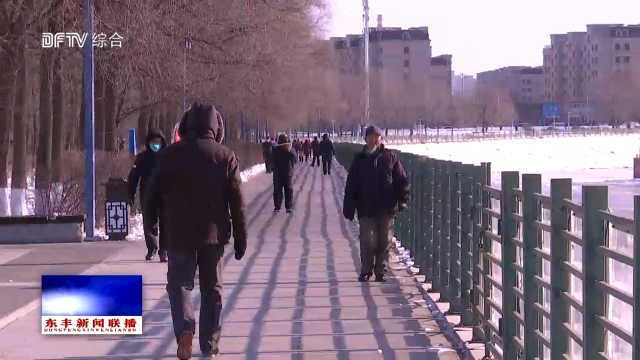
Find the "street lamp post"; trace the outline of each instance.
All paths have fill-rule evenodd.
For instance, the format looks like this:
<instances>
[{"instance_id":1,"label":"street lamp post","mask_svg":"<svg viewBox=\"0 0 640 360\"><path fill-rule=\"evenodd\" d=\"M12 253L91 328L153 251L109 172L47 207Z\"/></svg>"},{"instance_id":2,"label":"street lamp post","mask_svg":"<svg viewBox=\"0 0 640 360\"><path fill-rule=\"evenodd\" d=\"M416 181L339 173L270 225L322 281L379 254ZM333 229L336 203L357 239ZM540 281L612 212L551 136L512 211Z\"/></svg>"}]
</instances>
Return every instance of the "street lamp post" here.
<instances>
[{"instance_id":1,"label":"street lamp post","mask_svg":"<svg viewBox=\"0 0 640 360\"><path fill-rule=\"evenodd\" d=\"M368 0L363 0L363 6L364 14L363 18L364 24L363 32L364 44L364 108L364 119L365 125L369 126L370 118L370 80L369 47L369 7Z\"/></svg>"},{"instance_id":2,"label":"street lamp post","mask_svg":"<svg viewBox=\"0 0 640 360\"><path fill-rule=\"evenodd\" d=\"M84 74L83 81L83 94L85 106L84 119L85 127L85 211L87 216L85 226L86 238L93 238L95 231L95 217L96 213L95 204L95 148L94 144L95 136L94 107L94 53L92 41L88 41L84 43L83 52L83 70ZM83 0L83 12L84 32L90 40L93 38L94 23L94 17L92 0Z\"/></svg>"}]
</instances>

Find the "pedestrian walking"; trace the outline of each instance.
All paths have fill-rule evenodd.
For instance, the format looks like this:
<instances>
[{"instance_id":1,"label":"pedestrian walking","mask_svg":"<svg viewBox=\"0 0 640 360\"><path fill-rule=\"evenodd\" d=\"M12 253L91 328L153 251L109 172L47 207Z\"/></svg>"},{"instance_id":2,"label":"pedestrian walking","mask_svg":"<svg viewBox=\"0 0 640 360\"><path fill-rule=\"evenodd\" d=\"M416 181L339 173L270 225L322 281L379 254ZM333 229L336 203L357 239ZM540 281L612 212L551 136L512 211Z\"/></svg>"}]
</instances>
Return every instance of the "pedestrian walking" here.
<instances>
[{"instance_id":1,"label":"pedestrian walking","mask_svg":"<svg viewBox=\"0 0 640 360\"><path fill-rule=\"evenodd\" d=\"M135 197L139 185L140 203L144 204L147 185L156 165L159 154L166 146L164 135L159 129L151 129L148 133L145 140L145 150L139 153L136 157L128 176L128 182L129 200L131 207L135 202ZM167 262L167 257L166 240L163 232L164 226L161 213L157 215L145 213L144 207L142 212L143 222L143 230L147 249L146 260L153 260L159 250L159 257L161 262Z\"/></svg>"},{"instance_id":2,"label":"pedestrian walking","mask_svg":"<svg viewBox=\"0 0 640 360\"><path fill-rule=\"evenodd\" d=\"M271 173L272 163L272 156L273 144L268 136L262 143L262 149L264 164L265 162L266 173Z\"/></svg>"},{"instance_id":3,"label":"pedestrian walking","mask_svg":"<svg viewBox=\"0 0 640 360\"><path fill-rule=\"evenodd\" d=\"M233 232L235 256L236 260L242 260L247 246L246 211L243 199L238 159L232 150L221 144L224 134L223 120L213 105L195 103L186 114L186 136L179 142L171 145L162 153L147 192L146 211L151 212L161 209L164 213L168 238L169 257L166 288L169 296L174 334L178 344L177 355L179 359L191 359L193 341L196 325L192 294L195 276L198 270L201 299L199 322L199 345L204 359L218 355L221 332L222 299L221 295L224 249Z\"/></svg>"},{"instance_id":4,"label":"pedestrian walking","mask_svg":"<svg viewBox=\"0 0 640 360\"><path fill-rule=\"evenodd\" d=\"M311 144L310 139L306 139L303 144L304 161L307 162L308 162L311 152Z\"/></svg>"},{"instance_id":5,"label":"pedestrian walking","mask_svg":"<svg viewBox=\"0 0 640 360\"><path fill-rule=\"evenodd\" d=\"M385 261L387 261L396 215L408 207L409 195L409 185L407 177L401 164L395 153L383 146L380 128L371 126L366 129L365 136L366 144L362 151L355 155L348 173L345 189L343 207L343 216L353 222L356 212L360 226L359 243L360 241L361 271L358 279L361 283L368 281L371 276L375 274L375 280L381 282L386 281Z\"/></svg>"},{"instance_id":6,"label":"pedestrian walking","mask_svg":"<svg viewBox=\"0 0 640 360\"><path fill-rule=\"evenodd\" d=\"M324 175L331 175L331 167L333 156L335 156L335 151L332 142L329 138L329 136L326 132L323 136L323 139L319 146L320 154L322 158L322 162L323 172Z\"/></svg>"},{"instance_id":7,"label":"pedestrian walking","mask_svg":"<svg viewBox=\"0 0 640 360\"><path fill-rule=\"evenodd\" d=\"M298 158L298 162L302 162L304 160L303 156L303 144L302 140L300 140L296 139L296 144L295 148Z\"/></svg>"},{"instance_id":8,"label":"pedestrian walking","mask_svg":"<svg viewBox=\"0 0 640 360\"><path fill-rule=\"evenodd\" d=\"M284 200L286 212L292 213L293 189L293 178L294 166L297 160L297 154L286 134L280 134L278 138L278 144L273 151L273 180L274 190L273 194L274 204L274 211L279 212L281 209L284 192Z\"/></svg>"},{"instance_id":9,"label":"pedestrian walking","mask_svg":"<svg viewBox=\"0 0 640 360\"><path fill-rule=\"evenodd\" d=\"M320 153L320 148L319 150L320 143L317 136L314 136L314 139L311 145L312 151L312 165L310 166L320 166L320 157L319 159Z\"/></svg>"}]
</instances>

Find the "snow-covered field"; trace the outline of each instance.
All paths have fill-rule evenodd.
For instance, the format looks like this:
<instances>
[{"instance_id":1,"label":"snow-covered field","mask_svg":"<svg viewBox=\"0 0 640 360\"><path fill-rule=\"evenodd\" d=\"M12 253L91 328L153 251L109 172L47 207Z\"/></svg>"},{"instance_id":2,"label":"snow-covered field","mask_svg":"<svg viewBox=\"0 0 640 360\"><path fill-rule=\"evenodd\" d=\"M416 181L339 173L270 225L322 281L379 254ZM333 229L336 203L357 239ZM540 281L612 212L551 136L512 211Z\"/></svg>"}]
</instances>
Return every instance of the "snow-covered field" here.
<instances>
[{"instance_id":1,"label":"snow-covered field","mask_svg":"<svg viewBox=\"0 0 640 360\"><path fill-rule=\"evenodd\" d=\"M608 182L625 191L617 193L625 197L640 194L639 181L633 179L633 159L640 152L640 135L625 135L623 136L603 136L550 138L428 144L392 145L388 146L406 152L413 153L443 160L450 160L473 164L491 161L492 179L499 181L499 171L517 171L521 173L540 173L545 183L552 178L573 178L575 183L599 183ZM629 294L633 294L633 268L616 261L609 260L610 283ZM622 326L627 332L632 333L633 310L631 306L610 296L608 316L613 323ZM633 236L610 229L610 246L621 253L633 253ZM631 346L613 335L609 341L610 357L614 359L632 359ZM571 261L576 267L582 268L581 247L575 244L572 248ZM571 314L574 330L582 334L582 315L573 308ZM582 281L572 276L572 295L578 299L582 299ZM582 359L582 350L574 343L574 359ZM550 265L544 260L544 278L550 279ZM493 254L500 259L500 244L494 242ZM493 293L494 300L499 304L503 302L497 289ZM543 245L549 252L550 238L546 235L543 239ZM581 229L581 220L574 217L574 229ZM500 279L501 269L494 265L494 275ZM550 294L545 290L545 303L549 305ZM545 320L545 332L549 331L549 322ZM544 212L545 219L550 220L548 212ZM498 313L493 316L497 323ZM576 191L580 192L580 186L576 186ZM610 187L610 196L614 195ZM544 358L550 358L547 352Z\"/></svg>"},{"instance_id":2,"label":"snow-covered field","mask_svg":"<svg viewBox=\"0 0 640 360\"><path fill-rule=\"evenodd\" d=\"M491 162L492 171L519 171L523 173L536 173L583 170L587 169L615 169L632 168L633 159L640 151L640 135L635 135L616 136L568 137L529 139L512 139L475 142L461 142L457 143L390 145L390 147L403 151L427 156L443 160L450 160L473 164L479 164L483 162Z\"/></svg>"}]
</instances>

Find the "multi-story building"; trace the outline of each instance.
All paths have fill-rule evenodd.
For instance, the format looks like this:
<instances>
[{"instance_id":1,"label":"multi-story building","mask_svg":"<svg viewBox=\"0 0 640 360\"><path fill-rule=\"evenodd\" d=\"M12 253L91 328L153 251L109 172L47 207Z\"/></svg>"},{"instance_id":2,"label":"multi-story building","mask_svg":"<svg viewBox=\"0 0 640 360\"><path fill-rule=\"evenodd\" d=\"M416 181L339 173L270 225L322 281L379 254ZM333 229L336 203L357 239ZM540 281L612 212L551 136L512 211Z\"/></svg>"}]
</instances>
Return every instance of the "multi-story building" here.
<instances>
[{"instance_id":1,"label":"multi-story building","mask_svg":"<svg viewBox=\"0 0 640 360\"><path fill-rule=\"evenodd\" d=\"M606 24L586 25L586 32L572 32L565 34L550 34L550 45L543 48L543 64L545 76L544 102L557 104L556 108L561 110L547 116L573 122L602 121L609 121L611 115L607 108L607 100L619 85L613 83L629 74L640 70L640 25Z\"/></svg>"},{"instance_id":2,"label":"multi-story building","mask_svg":"<svg viewBox=\"0 0 640 360\"><path fill-rule=\"evenodd\" d=\"M382 16L378 14L378 22L377 27L371 27L369 37L370 41L369 60L373 88L380 77L391 78L396 82L404 80L411 80L433 84L451 94L451 75L452 55L442 55L433 57L429 34L428 27L416 27L405 29L397 27L384 27L382 23ZM333 41L342 74L362 75L364 66L364 42L362 34L355 34L342 37L334 37L329 40Z\"/></svg>"},{"instance_id":3,"label":"multi-story building","mask_svg":"<svg viewBox=\"0 0 640 360\"><path fill-rule=\"evenodd\" d=\"M477 74L477 86L478 90L495 91L500 94L508 94L509 98L502 101L511 101L514 105L519 121L527 123L538 123L541 115L541 110L544 99L544 73L542 67L512 66L483 72Z\"/></svg>"},{"instance_id":4,"label":"multi-story building","mask_svg":"<svg viewBox=\"0 0 640 360\"><path fill-rule=\"evenodd\" d=\"M462 74L458 75L454 74L452 77L452 90L453 94L460 94L469 95L475 93L476 83L476 78L473 77L475 76Z\"/></svg>"}]
</instances>

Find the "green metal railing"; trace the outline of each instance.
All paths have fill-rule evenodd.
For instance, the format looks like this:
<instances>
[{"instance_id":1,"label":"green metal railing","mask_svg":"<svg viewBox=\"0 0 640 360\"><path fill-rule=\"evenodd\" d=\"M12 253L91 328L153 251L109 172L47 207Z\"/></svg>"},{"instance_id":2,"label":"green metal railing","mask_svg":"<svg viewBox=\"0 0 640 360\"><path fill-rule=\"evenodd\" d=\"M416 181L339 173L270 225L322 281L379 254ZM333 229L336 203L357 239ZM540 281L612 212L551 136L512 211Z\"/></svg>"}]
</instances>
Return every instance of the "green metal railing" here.
<instances>
[{"instance_id":1,"label":"green metal railing","mask_svg":"<svg viewBox=\"0 0 640 360\"><path fill-rule=\"evenodd\" d=\"M430 292L439 293L439 301L450 303L449 314L460 314L460 326L472 327L473 341L484 343L486 359L640 359L640 307L636 306L636 295L640 289L640 242L633 242L633 235L640 232L640 196L634 196L636 221L614 215L608 211L608 188L604 186L582 186L582 201L580 206L572 200L572 179L552 179L550 196L542 195L542 180L540 174L501 173L500 188L491 187L491 164L471 165L397 152L411 182L411 201L408 210L398 215L395 234L409 252L419 272L431 286ZM336 144L337 160L348 169L352 158L363 147L353 144Z\"/></svg>"}]
</instances>

